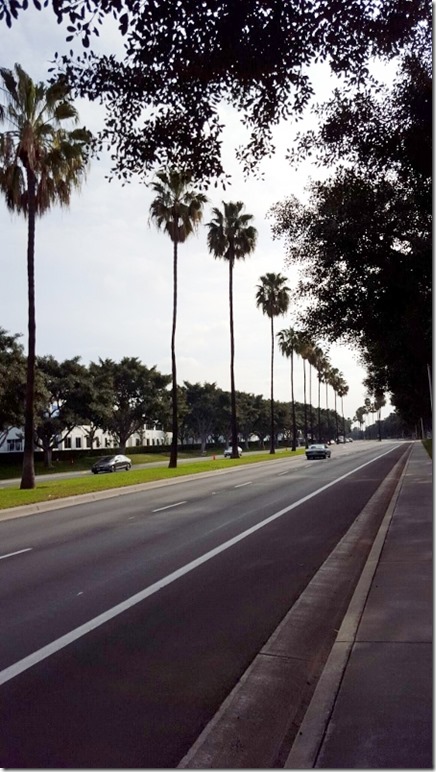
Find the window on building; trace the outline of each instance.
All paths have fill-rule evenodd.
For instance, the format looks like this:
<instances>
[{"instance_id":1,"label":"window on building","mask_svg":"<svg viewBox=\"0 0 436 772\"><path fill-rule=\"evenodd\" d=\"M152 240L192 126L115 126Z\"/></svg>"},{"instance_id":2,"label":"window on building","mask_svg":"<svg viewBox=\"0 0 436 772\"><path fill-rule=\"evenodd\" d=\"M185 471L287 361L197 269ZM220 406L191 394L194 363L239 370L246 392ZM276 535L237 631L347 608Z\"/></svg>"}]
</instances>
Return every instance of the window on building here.
<instances>
[{"instance_id":1,"label":"window on building","mask_svg":"<svg viewBox=\"0 0 436 772\"><path fill-rule=\"evenodd\" d=\"M140 445L140 439L138 438L136 438L136 446L139 447Z\"/></svg>"},{"instance_id":2,"label":"window on building","mask_svg":"<svg viewBox=\"0 0 436 772\"><path fill-rule=\"evenodd\" d=\"M18 439L8 439L7 442L7 447L9 452L14 451L22 451L22 440Z\"/></svg>"},{"instance_id":3,"label":"window on building","mask_svg":"<svg viewBox=\"0 0 436 772\"><path fill-rule=\"evenodd\" d=\"M67 449L71 449L72 445L71 439L70 437L66 437L64 441L64 448Z\"/></svg>"},{"instance_id":4,"label":"window on building","mask_svg":"<svg viewBox=\"0 0 436 772\"><path fill-rule=\"evenodd\" d=\"M91 448L91 440L89 436L87 436L86 439L86 446L87 448Z\"/></svg>"},{"instance_id":5,"label":"window on building","mask_svg":"<svg viewBox=\"0 0 436 772\"><path fill-rule=\"evenodd\" d=\"M75 440L75 445L76 449L80 449L82 446L82 438L80 437L76 437Z\"/></svg>"},{"instance_id":6,"label":"window on building","mask_svg":"<svg viewBox=\"0 0 436 772\"><path fill-rule=\"evenodd\" d=\"M110 440L107 438L105 438L105 447L110 447Z\"/></svg>"}]
</instances>

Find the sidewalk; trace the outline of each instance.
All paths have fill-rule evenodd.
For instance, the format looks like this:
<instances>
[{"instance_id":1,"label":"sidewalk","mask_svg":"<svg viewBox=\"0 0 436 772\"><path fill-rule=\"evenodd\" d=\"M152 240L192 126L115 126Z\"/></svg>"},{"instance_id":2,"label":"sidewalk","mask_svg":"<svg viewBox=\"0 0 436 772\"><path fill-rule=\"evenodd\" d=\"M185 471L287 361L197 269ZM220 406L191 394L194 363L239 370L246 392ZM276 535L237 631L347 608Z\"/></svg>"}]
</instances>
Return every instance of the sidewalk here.
<instances>
[{"instance_id":1,"label":"sidewalk","mask_svg":"<svg viewBox=\"0 0 436 772\"><path fill-rule=\"evenodd\" d=\"M433 769L432 748L432 642L433 576L432 553L433 532L432 517L432 463L421 443L415 442L395 496L378 535L328 660L285 765L287 769L323 768L328 769Z\"/></svg>"}]
</instances>

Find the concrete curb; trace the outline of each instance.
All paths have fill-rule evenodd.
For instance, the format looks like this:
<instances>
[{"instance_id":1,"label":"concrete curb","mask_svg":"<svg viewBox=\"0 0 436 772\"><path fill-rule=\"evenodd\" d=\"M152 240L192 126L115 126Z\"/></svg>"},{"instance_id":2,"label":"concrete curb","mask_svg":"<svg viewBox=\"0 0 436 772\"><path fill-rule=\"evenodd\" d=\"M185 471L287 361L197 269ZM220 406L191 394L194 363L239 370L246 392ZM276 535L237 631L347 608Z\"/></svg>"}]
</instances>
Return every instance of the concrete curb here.
<instances>
[{"instance_id":1,"label":"concrete curb","mask_svg":"<svg viewBox=\"0 0 436 772\"><path fill-rule=\"evenodd\" d=\"M285 764L284 769L313 769L318 755L348 661L353 647L360 622L389 528L408 467L412 450L411 446L406 463L376 537L340 628L335 641L299 730Z\"/></svg>"}]
</instances>

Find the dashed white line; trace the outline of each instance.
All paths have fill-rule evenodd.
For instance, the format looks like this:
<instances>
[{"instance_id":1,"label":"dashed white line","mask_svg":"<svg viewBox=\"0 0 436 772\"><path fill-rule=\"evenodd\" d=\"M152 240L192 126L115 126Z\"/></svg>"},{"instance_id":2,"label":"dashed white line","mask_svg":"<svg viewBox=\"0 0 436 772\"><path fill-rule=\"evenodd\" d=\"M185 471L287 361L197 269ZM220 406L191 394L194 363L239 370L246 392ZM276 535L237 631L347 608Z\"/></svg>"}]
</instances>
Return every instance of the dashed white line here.
<instances>
[{"instance_id":1,"label":"dashed white line","mask_svg":"<svg viewBox=\"0 0 436 772\"><path fill-rule=\"evenodd\" d=\"M137 593L50 643L35 651L29 655L0 671L0 685L6 683L47 658L136 605L195 569L267 525L328 489L392 452L399 446L395 446L324 485L295 502L276 512L267 518L207 552Z\"/></svg>"},{"instance_id":2,"label":"dashed white line","mask_svg":"<svg viewBox=\"0 0 436 772\"><path fill-rule=\"evenodd\" d=\"M253 483L250 481L248 482L247 482L234 486L235 488L239 488L244 487L248 485L250 485Z\"/></svg>"},{"instance_id":3,"label":"dashed white line","mask_svg":"<svg viewBox=\"0 0 436 772\"><path fill-rule=\"evenodd\" d=\"M188 502L184 501L181 501L173 504L171 504L151 511L153 512L157 512L165 510L170 508L179 506Z\"/></svg>"},{"instance_id":4,"label":"dashed white line","mask_svg":"<svg viewBox=\"0 0 436 772\"><path fill-rule=\"evenodd\" d=\"M32 550L34 548L27 548L11 553L0 556L0 560L7 558L24 553Z\"/></svg>"}]
</instances>

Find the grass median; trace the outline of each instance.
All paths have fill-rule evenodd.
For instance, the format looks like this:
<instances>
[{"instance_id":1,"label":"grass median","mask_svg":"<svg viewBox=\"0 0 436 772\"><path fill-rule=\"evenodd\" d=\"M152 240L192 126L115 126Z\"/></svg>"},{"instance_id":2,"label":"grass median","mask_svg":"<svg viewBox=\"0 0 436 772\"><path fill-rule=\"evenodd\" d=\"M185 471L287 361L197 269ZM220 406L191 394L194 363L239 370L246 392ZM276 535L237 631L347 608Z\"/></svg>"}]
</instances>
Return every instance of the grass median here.
<instances>
[{"instance_id":1,"label":"grass median","mask_svg":"<svg viewBox=\"0 0 436 772\"><path fill-rule=\"evenodd\" d=\"M162 480L168 480L183 476L207 472L212 472L236 466L243 466L249 464L272 461L286 457L291 459L304 453L304 447L294 452L287 450L281 450L274 454L262 453L251 454L238 459L220 459L212 458L184 463L175 469L170 469L166 466L135 470L134 466L129 472L108 473L96 475L83 476L71 479L57 480L46 480L42 477L37 477L37 487L31 490L20 490L19 486L0 489L0 510L8 508L54 500L112 489L117 489Z\"/></svg>"}]
</instances>

